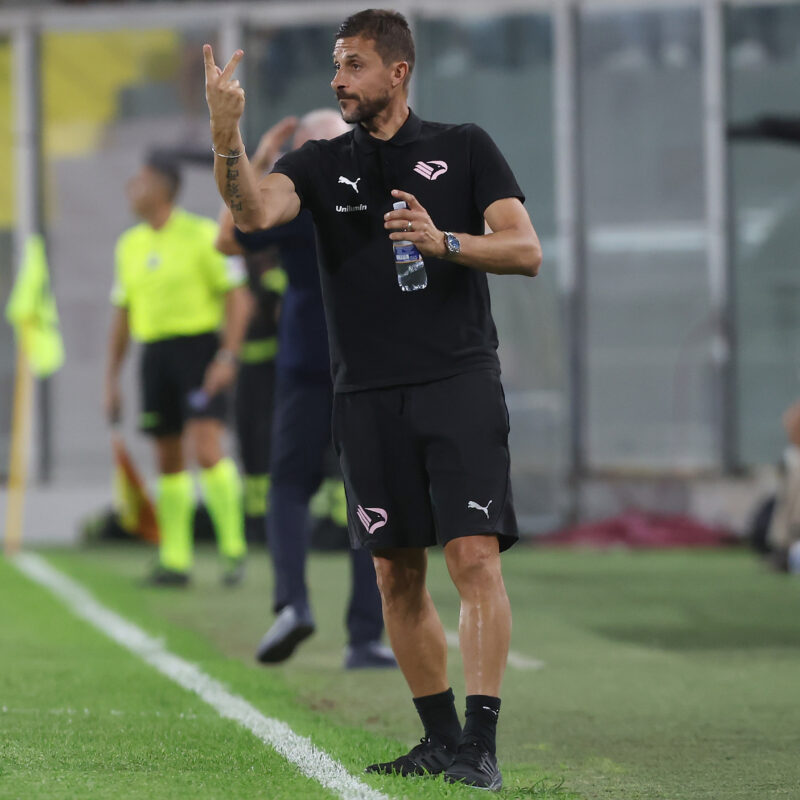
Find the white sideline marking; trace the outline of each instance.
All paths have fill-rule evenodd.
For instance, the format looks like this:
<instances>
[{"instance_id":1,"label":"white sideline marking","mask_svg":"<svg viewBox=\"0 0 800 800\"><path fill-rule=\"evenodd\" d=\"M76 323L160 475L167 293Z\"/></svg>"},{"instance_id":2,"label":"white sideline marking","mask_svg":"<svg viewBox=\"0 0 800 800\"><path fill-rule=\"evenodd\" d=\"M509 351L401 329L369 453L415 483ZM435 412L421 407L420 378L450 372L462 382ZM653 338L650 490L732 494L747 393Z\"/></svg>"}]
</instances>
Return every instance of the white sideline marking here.
<instances>
[{"instance_id":1,"label":"white sideline marking","mask_svg":"<svg viewBox=\"0 0 800 800\"><path fill-rule=\"evenodd\" d=\"M541 669L545 666L544 662L538 659L527 657L510 650L508 655L507 662L508 665L521 670L537 670ZM452 648L459 649L459 638L456 632L446 630L445 633L447 643Z\"/></svg>"},{"instance_id":2,"label":"white sideline marking","mask_svg":"<svg viewBox=\"0 0 800 800\"><path fill-rule=\"evenodd\" d=\"M46 709L38 708L10 708L4 705L0 709L0 713L16 715L47 715L58 716L62 715L70 717L75 716L99 716L106 713L112 716L123 716L127 715L143 717L153 716L158 717L172 717L183 720L194 720L201 719L200 715L190 712L176 712L164 713L159 710L143 710L138 712L113 709L105 710L101 712L93 712L89 709L57 708ZM209 713L204 713L203 717L210 718L214 715Z\"/></svg>"},{"instance_id":3,"label":"white sideline marking","mask_svg":"<svg viewBox=\"0 0 800 800\"><path fill-rule=\"evenodd\" d=\"M346 771L343 765L315 746L309 738L298 735L284 722L264 715L243 698L230 692L221 683L207 675L195 665L168 651L161 641L151 636L134 624L102 605L81 585L49 565L45 560L34 554L20 554L12 562L18 569L62 599L72 611L182 687L195 693L222 716L239 723L310 777L345 800L390 800L387 796L366 785Z\"/></svg>"}]
</instances>

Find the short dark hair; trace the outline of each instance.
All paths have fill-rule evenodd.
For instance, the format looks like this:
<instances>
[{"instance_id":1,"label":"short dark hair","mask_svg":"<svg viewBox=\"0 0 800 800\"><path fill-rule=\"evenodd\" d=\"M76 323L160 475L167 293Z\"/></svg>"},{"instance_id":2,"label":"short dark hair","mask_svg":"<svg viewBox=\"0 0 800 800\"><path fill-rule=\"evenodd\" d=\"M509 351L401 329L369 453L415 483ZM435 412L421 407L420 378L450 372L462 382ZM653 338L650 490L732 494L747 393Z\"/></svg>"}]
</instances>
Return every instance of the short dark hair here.
<instances>
[{"instance_id":1,"label":"short dark hair","mask_svg":"<svg viewBox=\"0 0 800 800\"><path fill-rule=\"evenodd\" d=\"M181 170L178 161L170 154L166 152L158 150L153 150L147 156L145 162L146 166L159 174L166 181L168 188L170 201L174 201L180 190L182 181Z\"/></svg>"},{"instance_id":2,"label":"short dark hair","mask_svg":"<svg viewBox=\"0 0 800 800\"><path fill-rule=\"evenodd\" d=\"M350 16L341 23L336 35L336 39L359 36L374 42L376 50L386 65L394 61L404 61L408 63L408 76L413 71L415 60L415 45L406 18L400 13L390 10L368 9Z\"/></svg>"}]
</instances>

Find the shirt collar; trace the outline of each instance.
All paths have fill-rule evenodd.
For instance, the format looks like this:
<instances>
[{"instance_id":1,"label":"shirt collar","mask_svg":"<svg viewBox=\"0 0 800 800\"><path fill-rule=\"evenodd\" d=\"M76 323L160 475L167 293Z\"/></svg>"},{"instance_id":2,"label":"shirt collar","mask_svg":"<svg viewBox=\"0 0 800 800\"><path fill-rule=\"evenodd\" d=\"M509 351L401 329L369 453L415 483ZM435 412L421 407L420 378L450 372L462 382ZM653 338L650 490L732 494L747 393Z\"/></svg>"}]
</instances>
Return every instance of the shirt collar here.
<instances>
[{"instance_id":1,"label":"shirt collar","mask_svg":"<svg viewBox=\"0 0 800 800\"><path fill-rule=\"evenodd\" d=\"M148 224L148 226L153 233L157 235L160 235L172 228L183 213L183 210L177 206L173 206L169 216L162 227L157 230Z\"/></svg>"},{"instance_id":2,"label":"shirt collar","mask_svg":"<svg viewBox=\"0 0 800 800\"><path fill-rule=\"evenodd\" d=\"M423 121L409 108L409 115L404 123L391 139L384 141L372 136L359 124L355 125L354 134L355 140L361 149L367 152L373 152L380 143L395 146L402 146L410 143L418 139Z\"/></svg>"}]
</instances>

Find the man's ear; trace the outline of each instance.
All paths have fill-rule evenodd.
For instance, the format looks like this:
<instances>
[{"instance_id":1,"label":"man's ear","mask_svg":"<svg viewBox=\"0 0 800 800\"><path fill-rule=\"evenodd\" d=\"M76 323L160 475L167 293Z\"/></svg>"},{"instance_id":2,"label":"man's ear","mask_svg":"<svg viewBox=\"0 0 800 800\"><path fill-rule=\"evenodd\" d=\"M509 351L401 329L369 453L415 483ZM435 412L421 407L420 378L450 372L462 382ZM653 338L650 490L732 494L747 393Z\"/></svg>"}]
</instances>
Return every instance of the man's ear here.
<instances>
[{"instance_id":1,"label":"man's ear","mask_svg":"<svg viewBox=\"0 0 800 800\"><path fill-rule=\"evenodd\" d=\"M409 73L409 67L408 62L403 61L394 63L392 73L392 84L393 88L404 83Z\"/></svg>"}]
</instances>

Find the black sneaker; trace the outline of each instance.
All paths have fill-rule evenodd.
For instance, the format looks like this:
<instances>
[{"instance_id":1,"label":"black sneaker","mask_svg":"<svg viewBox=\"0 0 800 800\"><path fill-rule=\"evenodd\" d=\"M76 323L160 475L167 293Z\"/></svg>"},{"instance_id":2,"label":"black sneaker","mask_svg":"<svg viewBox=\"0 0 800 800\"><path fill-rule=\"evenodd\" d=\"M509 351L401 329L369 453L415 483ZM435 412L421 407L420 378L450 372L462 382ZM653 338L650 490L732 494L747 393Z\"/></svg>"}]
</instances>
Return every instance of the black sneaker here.
<instances>
[{"instance_id":1,"label":"black sneaker","mask_svg":"<svg viewBox=\"0 0 800 800\"><path fill-rule=\"evenodd\" d=\"M285 661L291 656L298 645L316 631L309 609L298 609L292 606L286 606L279 614L272 626L261 639L256 652L256 659L261 663L279 663Z\"/></svg>"},{"instance_id":2,"label":"black sneaker","mask_svg":"<svg viewBox=\"0 0 800 800\"><path fill-rule=\"evenodd\" d=\"M365 768L365 773L396 774L404 777L413 776L431 776L440 774L446 770L453 760L453 752L444 745L435 743L424 737L409 753L389 762L373 764Z\"/></svg>"},{"instance_id":3,"label":"black sneaker","mask_svg":"<svg viewBox=\"0 0 800 800\"><path fill-rule=\"evenodd\" d=\"M445 781L452 783L461 783L472 787L495 791L502 788L502 778L495 755L478 741L470 739L463 742L458 746L454 759L445 772Z\"/></svg>"},{"instance_id":4,"label":"black sneaker","mask_svg":"<svg viewBox=\"0 0 800 800\"><path fill-rule=\"evenodd\" d=\"M346 648L344 667L349 670L356 669L383 668L397 668L398 664L391 649L380 642L375 640L356 645L350 645Z\"/></svg>"},{"instance_id":5,"label":"black sneaker","mask_svg":"<svg viewBox=\"0 0 800 800\"><path fill-rule=\"evenodd\" d=\"M189 577L188 573L172 570L159 565L147 576L142 581L142 585L152 587L179 588L187 587L189 581Z\"/></svg>"}]
</instances>

